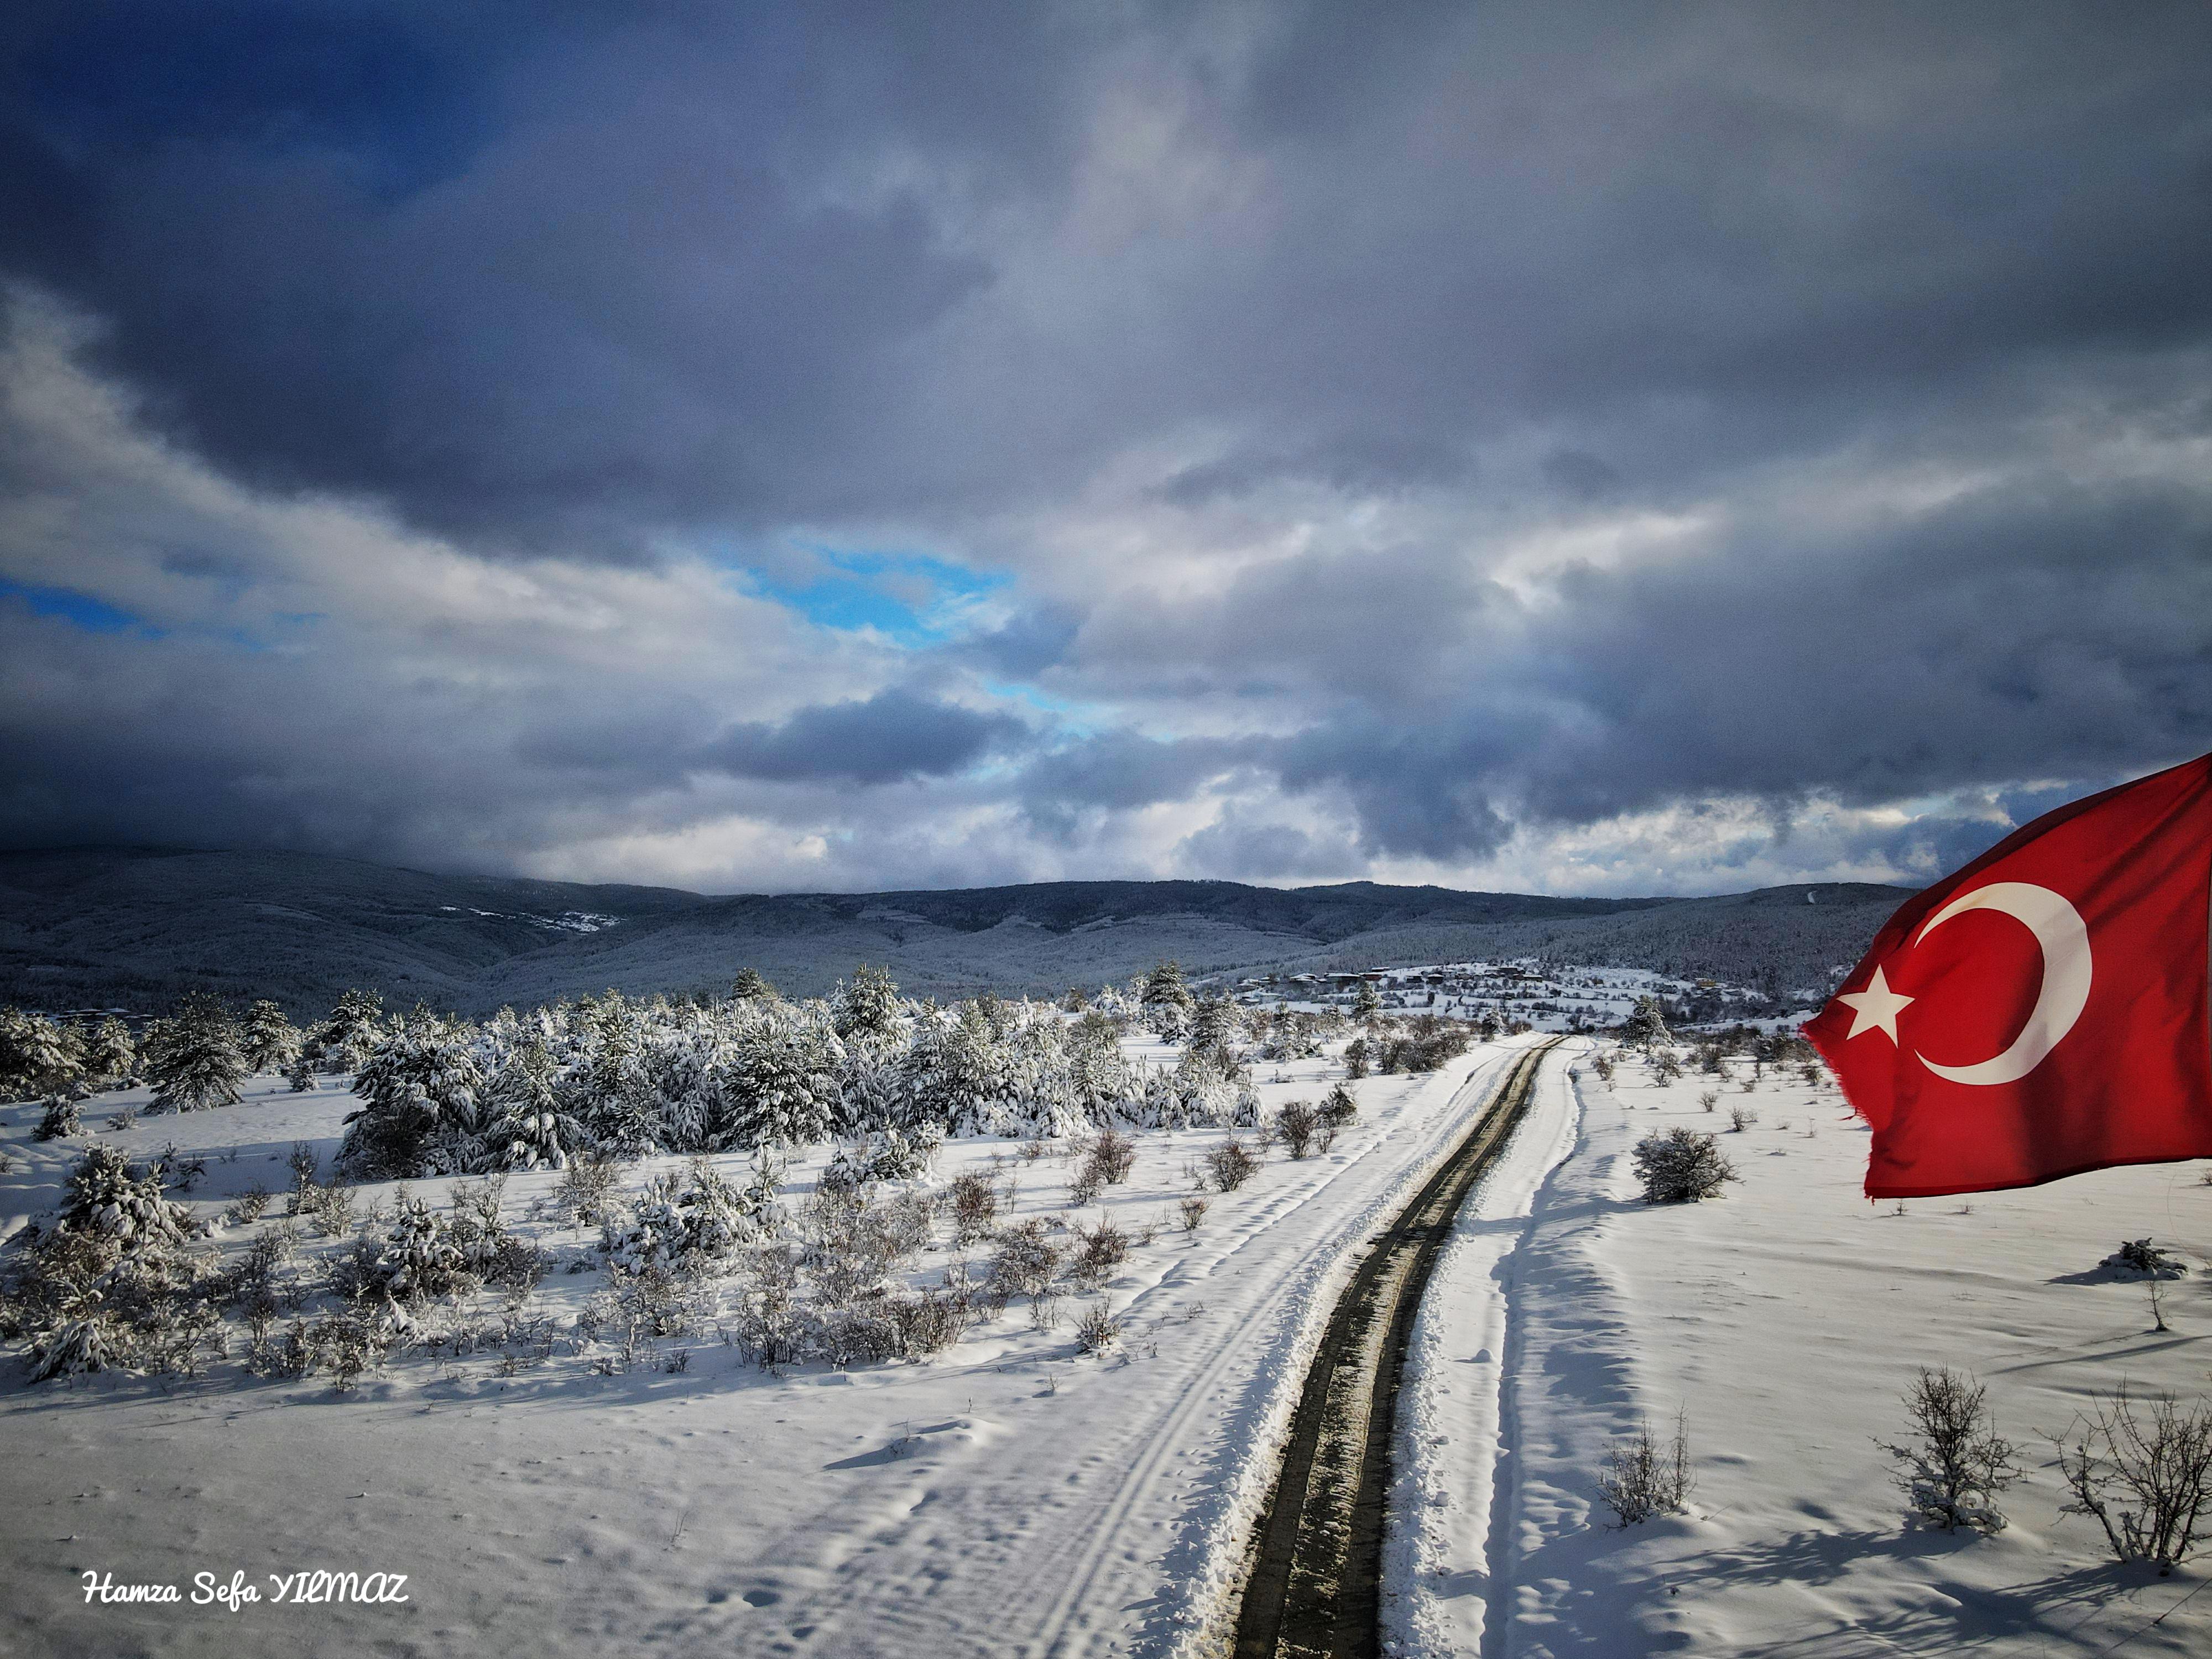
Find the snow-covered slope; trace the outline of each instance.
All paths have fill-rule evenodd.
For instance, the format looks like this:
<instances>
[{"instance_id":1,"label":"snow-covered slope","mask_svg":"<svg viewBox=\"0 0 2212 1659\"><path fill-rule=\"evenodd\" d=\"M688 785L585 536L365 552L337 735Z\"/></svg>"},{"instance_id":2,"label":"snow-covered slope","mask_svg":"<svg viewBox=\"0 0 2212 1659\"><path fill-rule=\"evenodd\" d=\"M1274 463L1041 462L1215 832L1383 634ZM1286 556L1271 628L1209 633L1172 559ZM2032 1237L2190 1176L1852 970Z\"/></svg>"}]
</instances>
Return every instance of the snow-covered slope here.
<instances>
[{"instance_id":1,"label":"snow-covered slope","mask_svg":"<svg viewBox=\"0 0 2212 1659\"><path fill-rule=\"evenodd\" d=\"M1409 1443L1422 1462L1397 1493L1393 1615L1402 1655L1613 1656L1669 1650L1708 1655L2189 1654L2212 1651L2212 1605L2203 1559L2167 1578L2112 1563L2094 1521L2058 1515L2063 1495L2051 1443L2100 1392L2167 1389L2189 1403L2212 1391L2211 1191L2197 1164L2106 1171L2018 1192L1872 1206L1860 1194L1867 1136L1832 1088L1770 1077L1752 1090L1694 1075L1665 1086L1627 1060L1608 1089L1585 1064L1571 1088L1559 1078L1491 1190L1465 1214L1425 1308ZM1908 1439L1900 1396L1921 1365L1974 1371L2028 1472L2001 1500L2011 1525L1993 1539L1911 1529L1878 1439ZM1663 1438L1681 1412L1697 1480L1687 1515L1618 1529L1595 1486L1609 1447L1646 1419ZM1717 1202L1653 1208L1638 1200L1628 1152L1640 1136L1679 1125L1714 1130L1743 1178ZM2166 1291L2167 1334L2155 1333L2145 1287L2096 1271L2121 1241L2148 1234L2193 1249L2191 1274ZM1728 1129L1735 1106L1757 1112L1755 1126Z\"/></svg>"}]
</instances>

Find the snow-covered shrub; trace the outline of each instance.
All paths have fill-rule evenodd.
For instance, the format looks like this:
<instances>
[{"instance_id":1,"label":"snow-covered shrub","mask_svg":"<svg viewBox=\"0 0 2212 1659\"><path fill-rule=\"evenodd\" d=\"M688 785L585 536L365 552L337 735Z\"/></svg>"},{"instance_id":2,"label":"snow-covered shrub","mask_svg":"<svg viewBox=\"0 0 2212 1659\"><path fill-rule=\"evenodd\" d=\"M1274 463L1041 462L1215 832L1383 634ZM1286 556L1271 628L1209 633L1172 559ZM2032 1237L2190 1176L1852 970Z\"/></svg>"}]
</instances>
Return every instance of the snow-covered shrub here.
<instances>
[{"instance_id":1,"label":"snow-covered shrub","mask_svg":"<svg viewBox=\"0 0 2212 1659\"><path fill-rule=\"evenodd\" d=\"M280 1374L301 1378L323 1370L330 1373L334 1389L342 1393L349 1390L364 1372L380 1370L398 1340L402 1328L378 1311L348 1310L313 1321L295 1320L287 1334L276 1365Z\"/></svg>"},{"instance_id":2,"label":"snow-covered shrub","mask_svg":"<svg viewBox=\"0 0 2212 1659\"><path fill-rule=\"evenodd\" d=\"M1597 1479L1598 1492L1614 1510L1620 1528L1635 1524L1656 1514L1681 1512L1695 1484L1689 1462L1686 1421L1679 1415L1672 1438L1663 1444L1653 1441L1647 1423L1640 1425L1636 1435L1616 1444L1608 1454L1608 1469Z\"/></svg>"},{"instance_id":3,"label":"snow-covered shrub","mask_svg":"<svg viewBox=\"0 0 2212 1659\"><path fill-rule=\"evenodd\" d=\"M1654 1079L1662 1084L1670 1083L1679 1079L1685 1073L1679 1054L1669 1047L1658 1049L1651 1060Z\"/></svg>"},{"instance_id":4,"label":"snow-covered shrub","mask_svg":"<svg viewBox=\"0 0 2212 1659\"><path fill-rule=\"evenodd\" d=\"M1183 1197L1179 1202L1179 1214L1182 1229L1186 1234L1194 1234L1202 1224L1211 1202L1204 1196L1194 1194Z\"/></svg>"},{"instance_id":5,"label":"snow-covered shrub","mask_svg":"<svg viewBox=\"0 0 2212 1659\"><path fill-rule=\"evenodd\" d=\"M567 1217L571 1225L582 1226L599 1221L605 1213L620 1177L619 1166L605 1155L587 1152L568 1164L551 1197L556 1208Z\"/></svg>"},{"instance_id":6,"label":"snow-covered shrub","mask_svg":"<svg viewBox=\"0 0 2212 1659\"><path fill-rule=\"evenodd\" d=\"M799 1253L790 1243L779 1242L747 1249L741 1261L741 1286L732 1330L733 1343L756 1364L769 1370L805 1358L804 1326L798 1315Z\"/></svg>"},{"instance_id":7,"label":"snow-covered shrub","mask_svg":"<svg viewBox=\"0 0 2212 1659\"><path fill-rule=\"evenodd\" d=\"M111 1241L122 1252L159 1251L177 1249L201 1231L187 1209L164 1199L159 1173L131 1170L122 1153L111 1147L96 1146L89 1149L68 1177L59 1228Z\"/></svg>"},{"instance_id":8,"label":"snow-covered shrub","mask_svg":"<svg viewBox=\"0 0 2212 1659\"><path fill-rule=\"evenodd\" d=\"M1108 1303L1102 1301L1091 1306L1078 1320L1075 1328L1076 1341L1081 1352L1091 1354L1100 1353L1115 1345L1122 1334L1125 1322L1113 1313Z\"/></svg>"},{"instance_id":9,"label":"snow-covered shrub","mask_svg":"<svg viewBox=\"0 0 2212 1659\"><path fill-rule=\"evenodd\" d=\"M775 1176L762 1174L772 1165L757 1165L755 1182L740 1188L702 1159L693 1163L688 1185L672 1176L653 1185L627 1212L604 1218L601 1247L616 1274L635 1277L658 1270L699 1274L766 1230L775 1209Z\"/></svg>"},{"instance_id":10,"label":"snow-covered shrub","mask_svg":"<svg viewBox=\"0 0 2212 1659\"><path fill-rule=\"evenodd\" d=\"M325 1237L338 1237L351 1230L354 1218L355 1192L351 1188L337 1182L326 1186L308 1182L295 1194L297 1213L307 1219Z\"/></svg>"},{"instance_id":11,"label":"snow-covered shrub","mask_svg":"<svg viewBox=\"0 0 2212 1659\"><path fill-rule=\"evenodd\" d=\"M997 1237L992 1267L992 1282L1012 1293L1034 1297L1043 1293L1055 1279L1061 1264L1061 1251L1051 1242L1048 1224L1040 1218L1033 1218L1000 1231Z\"/></svg>"},{"instance_id":12,"label":"snow-covered shrub","mask_svg":"<svg viewBox=\"0 0 2212 1659\"><path fill-rule=\"evenodd\" d=\"M852 1189L871 1182L914 1181L925 1176L940 1146L934 1131L924 1126L909 1132L890 1127L872 1133L860 1141L839 1146L820 1179L825 1188Z\"/></svg>"},{"instance_id":13,"label":"snow-covered shrub","mask_svg":"<svg viewBox=\"0 0 2212 1659\"><path fill-rule=\"evenodd\" d=\"M609 1272L618 1276L638 1276L649 1271L672 1269L685 1251L684 1224L671 1196L656 1185L628 1206L602 1215L599 1249L608 1258Z\"/></svg>"},{"instance_id":14,"label":"snow-covered shrub","mask_svg":"<svg viewBox=\"0 0 2212 1659\"><path fill-rule=\"evenodd\" d=\"M57 1094L46 1097L40 1121L33 1132L33 1139L41 1142L76 1136L82 1133L81 1108L75 1100Z\"/></svg>"},{"instance_id":15,"label":"snow-covered shrub","mask_svg":"<svg viewBox=\"0 0 2212 1659\"><path fill-rule=\"evenodd\" d=\"M2186 1264L2170 1251L2156 1244L2148 1237L2122 1243L2118 1249L2104 1259L2100 1266L2115 1277L2125 1279L2166 1279L2184 1278L2187 1271Z\"/></svg>"},{"instance_id":16,"label":"snow-covered shrub","mask_svg":"<svg viewBox=\"0 0 2212 1659\"><path fill-rule=\"evenodd\" d=\"M2007 1522L1994 1503L1996 1495L2020 1476L2012 1443L1998 1437L1985 1399L1986 1389L1974 1378L1942 1368L1922 1368L1903 1398L1917 1441L1909 1444L1876 1441L1900 1466L1893 1477L1921 1523L1950 1532L1964 1527L1988 1536L2003 1528Z\"/></svg>"},{"instance_id":17,"label":"snow-covered shrub","mask_svg":"<svg viewBox=\"0 0 2212 1659\"><path fill-rule=\"evenodd\" d=\"M889 1276L903 1267L928 1241L930 1204L922 1195L911 1192L884 1197L878 1188L820 1188L801 1209L797 1218L802 1262L822 1303L832 1308L849 1307L881 1292Z\"/></svg>"},{"instance_id":18,"label":"snow-covered shrub","mask_svg":"<svg viewBox=\"0 0 2212 1659\"><path fill-rule=\"evenodd\" d=\"M1356 1098L1348 1088L1340 1082L1332 1087L1321 1103L1319 1114L1323 1136L1323 1150L1332 1144L1334 1135L1357 1121L1358 1111Z\"/></svg>"},{"instance_id":19,"label":"snow-covered shrub","mask_svg":"<svg viewBox=\"0 0 2212 1659\"><path fill-rule=\"evenodd\" d=\"M1377 1053L1380 1070L1387 1074L1402 1071L1416 1074L1433 1072L1465 1052L1473 1039L1473 1032L1465 1025L1425 1012L1404 1023L1392 1025L1379 1032Z\"/></svg>"},{"instance_id":20,"label":"snow-covered shrub","mask_svg":"<svg viewBox=\"0 0 2212 1659\"><path fill-rule=\"evenodd\" d=\"M2060 1468L2072 1497L2060 1512L2093 1516L2099 1522L2117 1560L2154 1562L2164 1573L2189 1559L2201 1527L2212 1527L2212 1404L2203 1401L2185 1413L2171 1395L2154 1395L2142 1418L2125 1382L2084 1419L2077 1416L2070 1443L2055 1436Z\"/></svg>"},{"instance_id":21,"label":"snow-covered shrub","mask_svg":"<svg viewBox=\"0 0 2212 1659\"><path fill-rule=\"evenodd\" d=\"M33 1380L114 1367L190 1374L205 1356L221 1351L221 1318L212 1306L216 1281L183 1247L199 1230L188 1212L163 1198L157 1176L132 1170L112 1148L94 1146L70 1175L61 1218L46 1231L25 1230L0 1278L0 1336L28 1338Z\"/></svg>"},{"instance_id":22,"label":"snow-covered shrub","mask_svg":"<svg viewBox=\"0 0 2212 1659\"><path fill-rule=\"evenodd\" d=\"M1303 1160L1310 1155L1320 1132L1321 1125L1319 1114L1310 1103L1301 1099L1286 1103L1276 1115L1273 1127L1290 1158L1294 1160Z\"/></svg>"},{"instance_id":23,"label":"snow-covered shrub","mask_svg":"<svg viewBox=\"0 0 2212 1659\"><path fill-rule=\"evenodd\" d=\"M371 1286L395 1303L444 1297L474 1290L481 1284L465 1235L424 1200L407 1197L398 1201L398 1212L375 1261Z\"/></svg>"},{"instance_id":24,"label":"snow-covered shrub","mask_svg":"<svg viewBox=\"0 0 2212 1659\"><path fill-rule=\"evenodd\" d=\"M884 1305L884 1314L896 1334L898 1356L915 1360L942 1351L957 1342L973 1321L973 1310L967 1286L949 1282L887 1297Z\"/></svg>"},{"instance_id":25,"label":"snow-covered shrub","mask_svg":"<svg viewBox=\"0 0 2212 1659\"><path fill-rule=\"evenodd\" d=\"M1732 1165L1718 1149L1717 1137L1680 1127L1645 1137L1632 1149L1632 1162L1646 1203L1656 1204L1699 1201L1719 1196L1727 1182L1739 1178Z\"/></svg>"},{"instance_id":26,"label":"snow-covered shrub","mask_svg":"<svg viewBox=\"0 0 2212 1659\"><path fill-rule=\"evenodd\" d=\"M1757 1124L1759 1120L1756 1111L1746 1107L1739 1105L1732 1108L1730 1117L1730 1132L1740 1133Z\"/></svg>"},{"instance_id":27,"label":"snow-covered shrub","mask_svg":"<svg viewBox=\"0 0 2212 1659\"><path fill-rule=\"evenodd\" d=\"M1133 1169L1137 1149L1133 1139L1109 1127L1102 1128L1089 1142L1084 1161L1097 1170L1103 1185L1120 1185L1127 1181Z\"/></svg>"}]
</instances>

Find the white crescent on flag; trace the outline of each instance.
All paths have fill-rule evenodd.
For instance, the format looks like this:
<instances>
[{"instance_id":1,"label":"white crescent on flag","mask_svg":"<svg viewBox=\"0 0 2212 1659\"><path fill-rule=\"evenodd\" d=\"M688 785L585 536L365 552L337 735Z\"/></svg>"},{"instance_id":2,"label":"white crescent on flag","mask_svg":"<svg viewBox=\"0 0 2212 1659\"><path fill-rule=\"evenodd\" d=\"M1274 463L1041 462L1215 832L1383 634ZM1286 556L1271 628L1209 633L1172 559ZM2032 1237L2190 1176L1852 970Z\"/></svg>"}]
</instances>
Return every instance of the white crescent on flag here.
<instances>
[{"instance_id":1,"label":"white crescent on flag","mask_svg":"<svg viewBox=\"0 0 2212 1659\"><path fill-rule=\"evenodd\" d=\"M2086 925L2070 902L2042 885L2015 882L1992 883L1955 897L1926 921L1913 939L1916 945L1936 927L1956 915L1976 908L1997 910L2023 923L2035 937L2042 954L2042 977L2037 1001L2021 1030L2007 1048L1990 1059L1967 1066L1945 1066L1915 1054L1934 1074L1962 1085L1996 1085L2015 1082L2031 1073L2068 1033L2086 1007L2093 977L2093 959Z\"/></svg>"}]
</instances>

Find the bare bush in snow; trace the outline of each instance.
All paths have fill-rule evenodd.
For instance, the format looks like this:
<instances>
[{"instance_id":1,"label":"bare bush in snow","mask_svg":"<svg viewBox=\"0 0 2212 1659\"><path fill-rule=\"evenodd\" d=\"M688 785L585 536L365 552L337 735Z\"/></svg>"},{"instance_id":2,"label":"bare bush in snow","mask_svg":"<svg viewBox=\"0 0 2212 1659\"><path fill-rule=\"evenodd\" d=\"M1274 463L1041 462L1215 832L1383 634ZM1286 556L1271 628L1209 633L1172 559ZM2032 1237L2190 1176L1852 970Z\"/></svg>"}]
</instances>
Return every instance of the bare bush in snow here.
<instances>
[{"instance_id":1,"label":"bare bush in snow","mask_svg":"<svg viewBox=\"0 0 2212 1659\"><path fill-rule=\"evenodd\" d=\"M1921 1369L1903 1399L1917 1440L1911 1443L1875 1442L1901 1466L1893 1477L1922 1523L1948 1532L1964 1527L1987 1535L2003 1528L2006 1519L1996 1506L1995 1497L2020 1476L2013 1444L1996 1435L1984 1387L1972 1376L1942 1368Z\"/></svg>"},{"instance_id":2,"label":"bare bush in snow","mask_svg":"<svg viewBox=\"0 0 2212 1659\"><path fill-rule=\"evenodd\" d=\"M2186 1559L2194 1548L2199 1527L2212 1521L2212 1405L2202 1401L2185 1413L2170 1395L2157 1395L2146 1403L2133 1399L2125 1382L2084 1417L2077 1417L2067 1439L2054 1437L2061 1471L2071 1495L2061 1513L2088 1515L2099 1521L2117 1560L2154 1562L2164 1574Z\"/></svg>"},{"instance_id":3,"label":"bare bush in snow","mask_svg":"<svg viewBox=\"0 0 2212 1659\"><path fill-rule=\"evenodd\" d=\"M1637 1435L1615 1445L1609 1455L1608 1468L1597 1481L1599 1492L1616 1513L1620 1527L1635 1524L1656 1514L1680 1513L1694 1485L1687 1449L1686 1421L1679 1413L1673 1436L1664 1444L1652 1440L1647 1423L1640 1425Z\"/></svg>"},{"instance_id":4,"label":"bare bush in snow","mask_svg":"<svg viewBox=\"0 0 2212 1659\"><path fill-rule=\"evenodd\" d=\"M1243 1142L1232 1135L1205 1154L1203 1163L1206 1172L1217 1189L1223 1193L1235 1191L1243 1186L1259 1168L1258 1160Z\"/></svg>"},{"instance_id":5,"label":"bare bush in snow","mask_svg":"<svg viewBox=\"0 0 2212 1659\"><path fill-rule=\"evenodd\" d=\"M1124 1328L1124 1322L1113 1315L1107 1303L1101 1301L1086 1310L1077 1322L1075 1329L1076 1341L1083 1352L1093 1354L1102 1352L1119 1341Z\"/></svg>"}]
</instances>

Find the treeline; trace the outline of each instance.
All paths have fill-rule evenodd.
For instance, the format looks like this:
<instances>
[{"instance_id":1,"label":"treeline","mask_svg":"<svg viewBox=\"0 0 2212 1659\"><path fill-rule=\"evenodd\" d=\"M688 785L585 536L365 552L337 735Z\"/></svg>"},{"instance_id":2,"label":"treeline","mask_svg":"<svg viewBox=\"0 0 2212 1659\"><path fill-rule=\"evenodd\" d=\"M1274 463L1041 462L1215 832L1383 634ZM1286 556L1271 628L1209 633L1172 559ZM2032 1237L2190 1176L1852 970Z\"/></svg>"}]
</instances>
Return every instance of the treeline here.
<instances>
[{"instance_id":1,"label":"treeline","mask_svg":"<svg viewBox=\"0 0 2212 1659\"><path fill-rule=\"evenodd\" d=\"M828 999L789 1000L749 970L722 996L632 999L617 992L474 1022L425 1009L387 1013L374 992L347 992L323 1020L299 1030L273 1002L256 1001L239 1018L199 992L134 1036L118 1019L77 1026L13 1010L0 1013L0 1091L48 1099L46 1138L78 1133L75 1103L97 1088L142 1082L152 1086L155 1109L196 1110L235 1103L251 1073L282 1071L301 1091L345 1076L360 1104L348 1115L339 1164L359 1179L385 1179L565 1168L586 1153L623 1159L872 1138L906 1146L947 1136L1059 1137L1103 1127L1251 1127L1260 1116L1251 1063L1310 1057L1358 1029L1346 1056L1352 1073L1432 1070L1466 1048L1475 1030L1432 1015L1389 1021L1374 1006L1344 1014L1244 1007L1221 995L1195 995L1173 962L1089 995L1072 989L1058 1006L985 996L945 1006L905 998L884 970L864 967ZM1173 1058L1149 1065L1127 1054L1120 1039L1134 1026L1181 1048Z\"/></svg>"}]
</instances>

